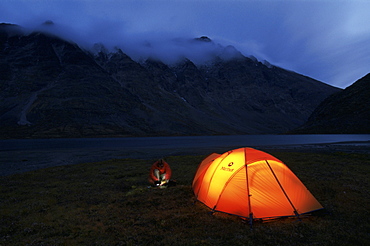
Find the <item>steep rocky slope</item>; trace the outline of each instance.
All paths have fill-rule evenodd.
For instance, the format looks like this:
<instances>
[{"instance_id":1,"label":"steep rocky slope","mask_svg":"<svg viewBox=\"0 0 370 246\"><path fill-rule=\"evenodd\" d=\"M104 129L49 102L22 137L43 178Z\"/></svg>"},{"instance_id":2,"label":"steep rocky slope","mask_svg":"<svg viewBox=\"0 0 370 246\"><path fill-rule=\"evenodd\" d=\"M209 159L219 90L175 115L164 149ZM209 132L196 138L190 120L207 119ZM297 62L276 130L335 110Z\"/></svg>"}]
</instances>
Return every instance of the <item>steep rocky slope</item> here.
<instances>
[{"instance_id":1,"label":"steep rocky slope","mask_svg":"<svg viewBox=\"0 0 370 246\"><path fill-rule=\"evenodd\" d=\"M312 114L309 118L306 124L293 132L299 133L326 133L349 134L370 134L370 74L368 74L342 91L332 95L322 102Z\"/></svg>"},{"instance_id":2,"label":"steep rocky slope","mask_svg":"<svg viewBox=\"0 0 370 246\"><path fill-rule=\"evenodd\" d=\"M170 66L154 59L149 59L140 63L133 60L119 49L111 53L101 50L93 53L83 50L76 44L48 34L37 32L25 34L19 26L0 24L0 134L1 138L28 137L79 137L124 136L185 135L241 134L281 133L295 128L304 123L318 104L329 95L340 90L310 78L270 65L265 65L253 59L243 56L232 47L226 47L223 54L216 55L211 63L196 65L186 58ZM210 39L200 38L191 41L212 43Z\"/></svg>"},{"instance_id":3,"label":"steep rocky slope","mask_svg":"<svg viewBox=\"0 0 370 246\"><path fill-rule=\"evenodd\" d=\"M108 75L106 71L99 67L91 57L80 49L77 45L62 40L56 37L48 36L37 32L26 36L8 36L2 32L0 45L1 55L0 61L3 72L0 76L1 104L0 108L1 132L3 136L15 137L27 136L32 137L77 136L114 133L121 134L137 134L144 132L140 128L140 120L135 118L135 114L140 112L142 104L137 96L133 95ZM120 125L115 124L119 121Z\"/></svg>"}]
</instances>

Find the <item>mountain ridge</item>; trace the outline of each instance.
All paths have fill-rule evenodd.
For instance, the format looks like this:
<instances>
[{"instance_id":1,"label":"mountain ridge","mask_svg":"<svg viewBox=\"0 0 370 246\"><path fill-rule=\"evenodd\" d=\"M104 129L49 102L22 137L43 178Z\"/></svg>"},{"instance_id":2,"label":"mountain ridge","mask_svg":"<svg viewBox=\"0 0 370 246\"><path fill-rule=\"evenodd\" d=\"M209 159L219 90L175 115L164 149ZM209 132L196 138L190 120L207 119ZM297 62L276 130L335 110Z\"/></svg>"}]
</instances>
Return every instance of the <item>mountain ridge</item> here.
<instances>
[{"instance_id":1,"label":"mountain ridge","mask_svg":"<svg viewBox=\"0 0 370 246\"><path fill-rule=\"evenodd\" d=\"M86 137L119 136L207 135L283 133L302 125L320 102L333 93L341 90L305 76L268 64L266 65L251 58L240 55L223 59L219 57L203 65L197 65L185 58L171 66L155 58L147 59L141 62L136 62L118 48L114 53L102 49L93 52L82 49L76 44L62 39L56 36L38 32L26 34L7 30L10 26L2 24L0 28L0 73L1 88L0 97L3 103L0 107L0 137L5 138ZM202 37L202 44L211 42Z\"/></svg>"}]
</instances>

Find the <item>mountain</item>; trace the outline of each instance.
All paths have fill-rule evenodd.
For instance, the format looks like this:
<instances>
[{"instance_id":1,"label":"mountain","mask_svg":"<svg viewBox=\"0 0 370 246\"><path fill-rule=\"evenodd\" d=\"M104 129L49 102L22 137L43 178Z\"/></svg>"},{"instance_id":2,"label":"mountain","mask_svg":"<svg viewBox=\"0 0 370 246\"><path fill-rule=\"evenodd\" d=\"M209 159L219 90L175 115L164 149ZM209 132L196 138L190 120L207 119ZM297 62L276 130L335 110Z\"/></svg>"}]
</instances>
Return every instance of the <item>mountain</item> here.
<instances>
[{"instance_id":1,"label":"mountain","mask_svg":"<svg viewBox=\"0 0 370 246\"><path fill-rule=\"evenodd\" d=\"M370 134L370 74L368 74L357 81L350 86L341 91L331 95L318 106L305 124L293 132L296 133L324 133L347 134Z\"/></svg>"},{"instance_id":2,"label":"mountain","mask_svg":"<svg viewBox=\"0 0 370 246\"><path fill-rule=\"evenodd\" d=\"M283 133L302 125L320 102L340 89L328 85L305 76L244 56L232 46L221 48L222 53L212 54L212 59L205 63L196 65L186 57L173 64L166 64L154 58L139 62L133 60L119 49L109 52L101 46L96 46L93 52L82 49L76 44L54 35L41 32L26 33L18 26L0 23L0 138L90 137L121 136L198 135ZM206 37L189 40L194 45L214 45L213 41Z\"/></svg>"}]
</instances>

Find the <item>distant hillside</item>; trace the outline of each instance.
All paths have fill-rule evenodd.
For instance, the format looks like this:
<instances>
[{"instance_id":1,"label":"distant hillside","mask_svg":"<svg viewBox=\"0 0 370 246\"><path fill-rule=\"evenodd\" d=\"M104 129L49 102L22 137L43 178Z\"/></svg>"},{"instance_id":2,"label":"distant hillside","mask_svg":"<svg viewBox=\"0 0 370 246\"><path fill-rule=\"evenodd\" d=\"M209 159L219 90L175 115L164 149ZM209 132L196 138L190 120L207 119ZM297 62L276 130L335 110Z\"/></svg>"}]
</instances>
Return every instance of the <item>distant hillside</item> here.
<instances>
[{"instance_id":1,"label":"distant hillside","mask_svg":"<svg viewBox=\"0 0 370 246\"><path fill-rule=\"evenodd\" d=\"M370 74L368 74L353 84L342 91L334 94L329 97L321 103L308 119L308 122L298 129L293 132L298 133L321 133L354 134L370 134Z\"/></svg>"},{"instance_id":2,"label":"distant hillside","mask_svg":"<svg viewBox=\"0 0 370 246\"><path fill-rule=\"evenodd\" d=\"M299 74L244 56L232 46L224 47L219 54L212 54L212 61L201 65L196 65L185 57L175 64L167 65L155 59L151 59L137 63L119 49L111 53L101 47L92 52L81 49L78 45L55 36L37 32L25 34L19 26L0 23L0 138L88 137L119 136L196 135L283 133L302 125L320 102L330 95L341 90ZM188 40L194 45L216 45L208 37Z\"/></svg>"}]
</instances>

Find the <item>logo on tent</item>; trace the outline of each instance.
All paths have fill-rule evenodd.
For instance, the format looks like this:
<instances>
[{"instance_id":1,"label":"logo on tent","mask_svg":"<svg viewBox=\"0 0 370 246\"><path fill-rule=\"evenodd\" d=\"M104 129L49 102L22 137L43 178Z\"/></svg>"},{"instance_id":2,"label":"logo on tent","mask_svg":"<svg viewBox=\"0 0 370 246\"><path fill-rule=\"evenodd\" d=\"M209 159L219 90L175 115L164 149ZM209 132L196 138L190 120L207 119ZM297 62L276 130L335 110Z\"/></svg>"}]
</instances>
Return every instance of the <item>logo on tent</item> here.
<instances>
[{"instance_id":1,"label":"logo on tent","mask_svg":"<svg viewBox=\"0 0 370 246\"><path fill-rule=\"evenodd\" d=\"M233 165L234 163L235 162L230 162L228 165L229 167Z\"/></svg>"},{"instance_id":2,"label":"logo on tent","mask_svg":"<svg viewBox=\"0 0 370 246\"><path fill-rule=\"evenodd\" d=\"M234 170L234 169L226 167L221 167L221 170L226 171L233 172Z\"/></svg>"}]
</instances>

